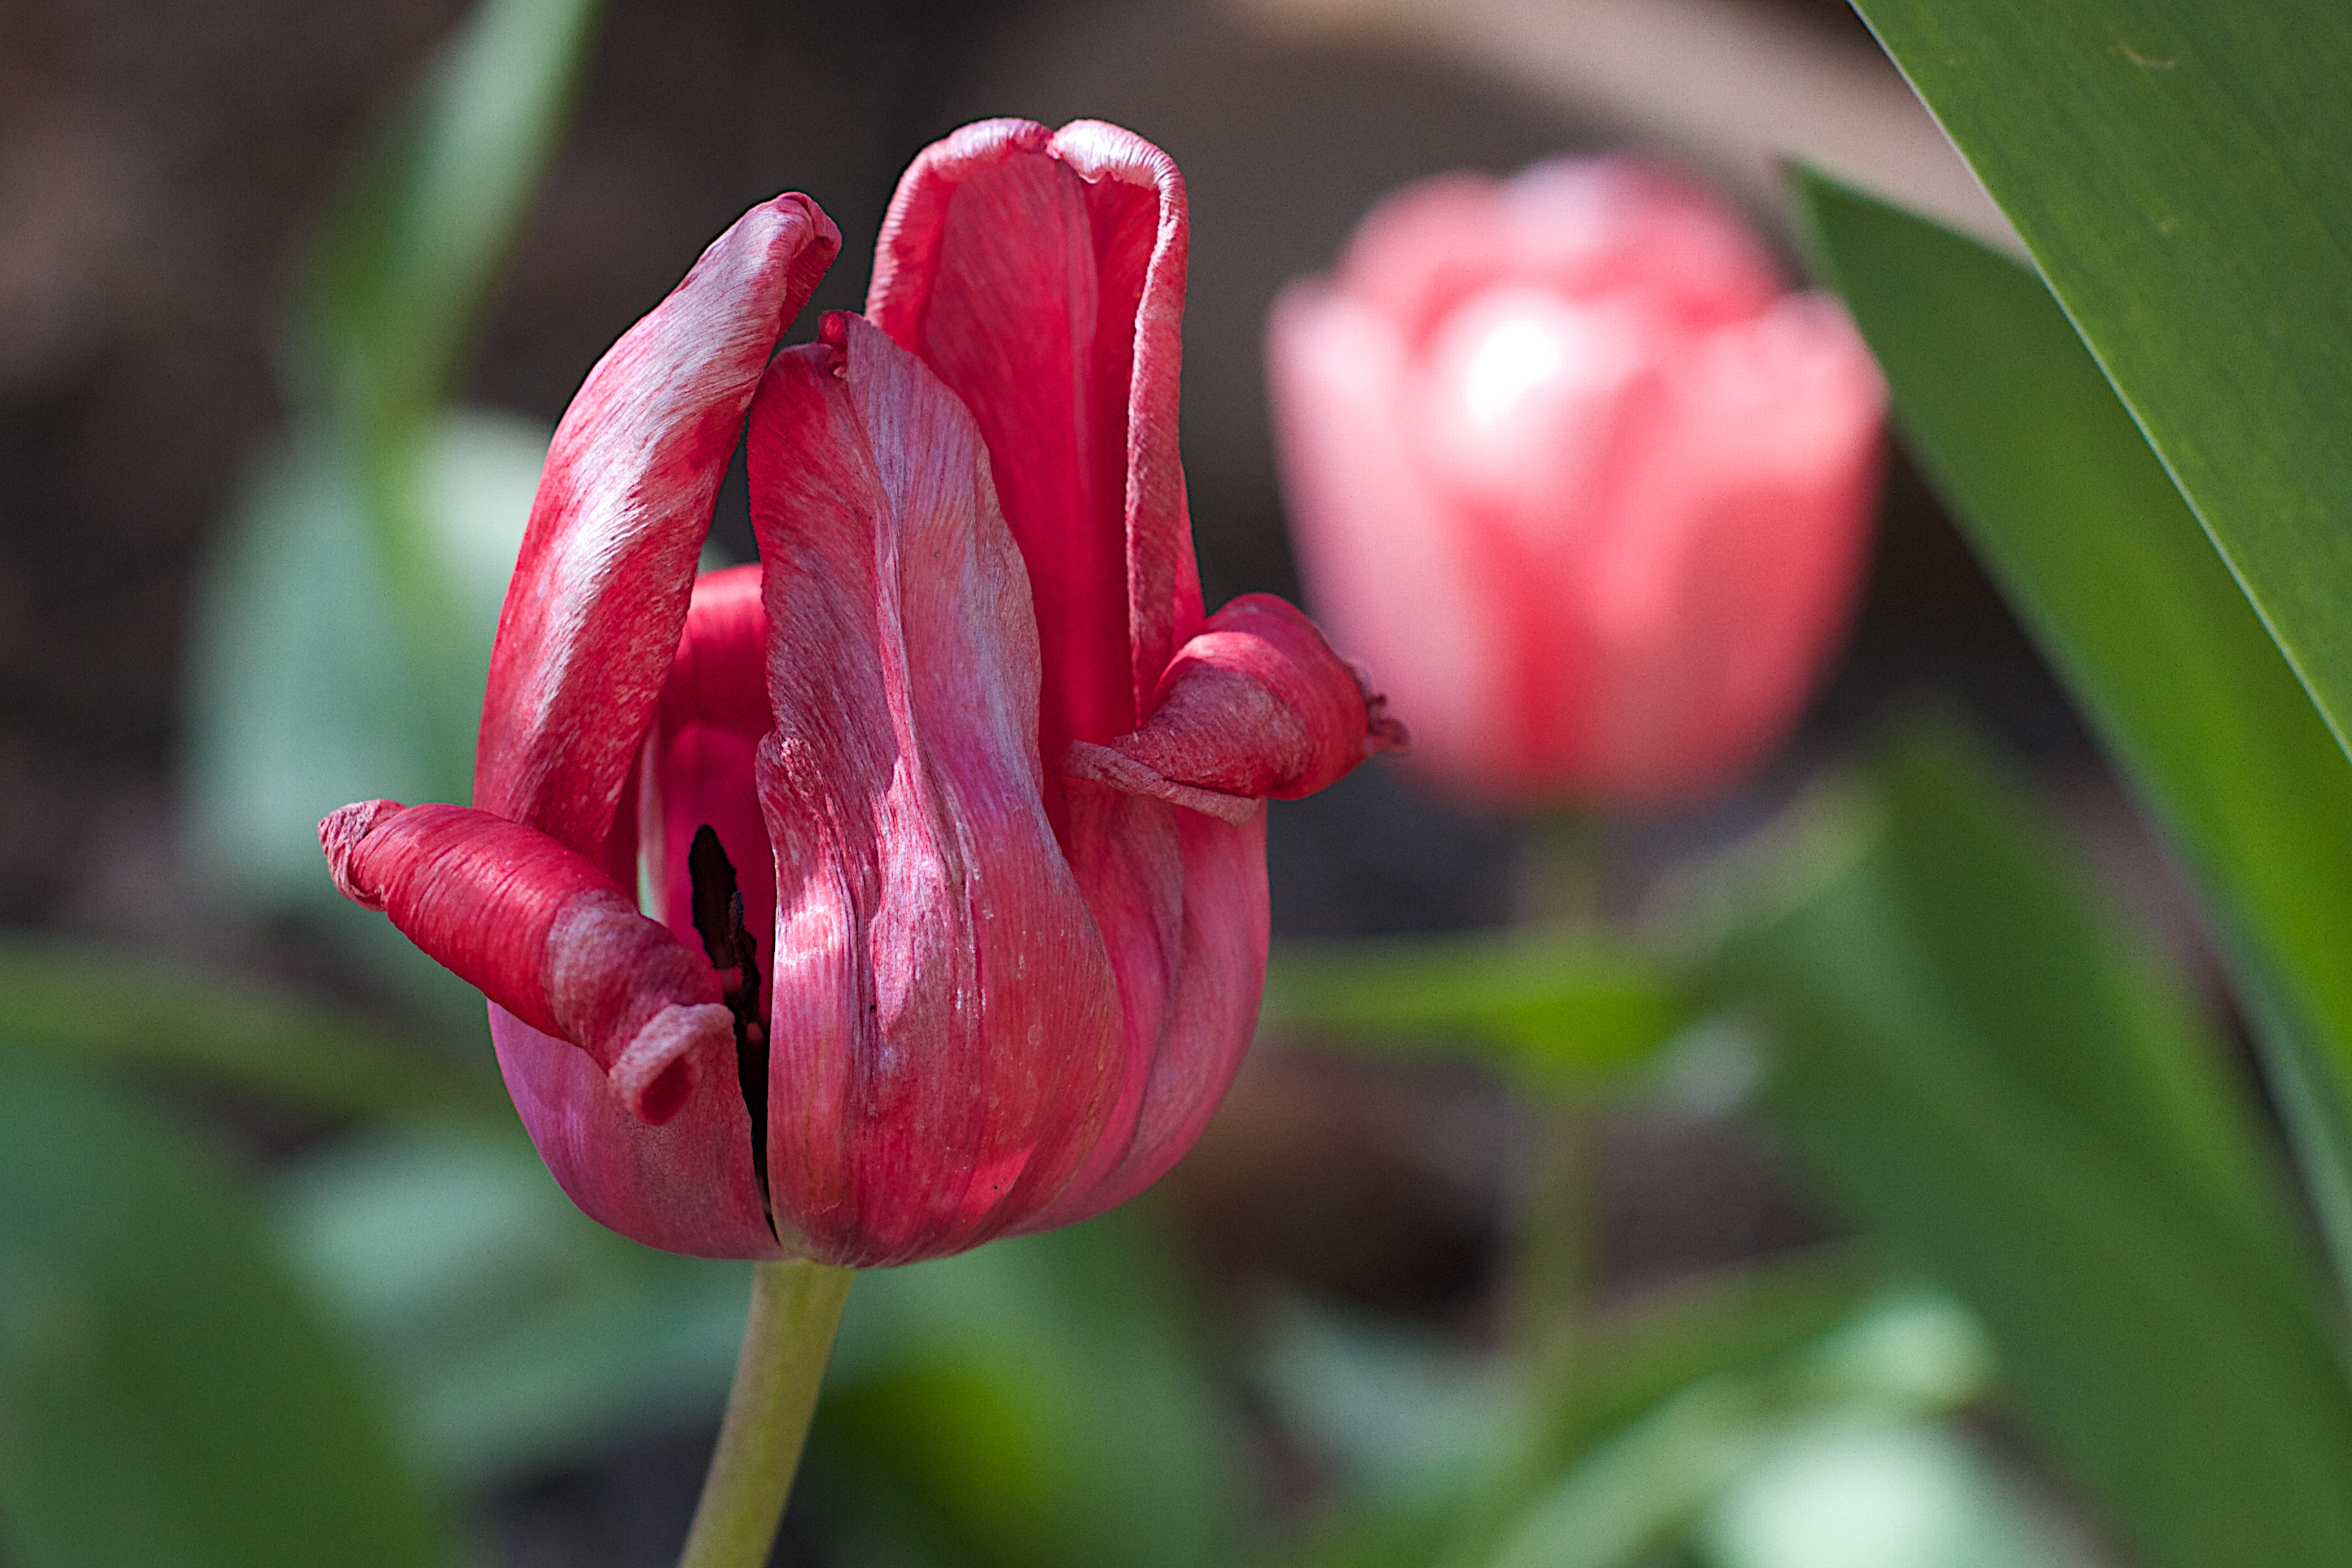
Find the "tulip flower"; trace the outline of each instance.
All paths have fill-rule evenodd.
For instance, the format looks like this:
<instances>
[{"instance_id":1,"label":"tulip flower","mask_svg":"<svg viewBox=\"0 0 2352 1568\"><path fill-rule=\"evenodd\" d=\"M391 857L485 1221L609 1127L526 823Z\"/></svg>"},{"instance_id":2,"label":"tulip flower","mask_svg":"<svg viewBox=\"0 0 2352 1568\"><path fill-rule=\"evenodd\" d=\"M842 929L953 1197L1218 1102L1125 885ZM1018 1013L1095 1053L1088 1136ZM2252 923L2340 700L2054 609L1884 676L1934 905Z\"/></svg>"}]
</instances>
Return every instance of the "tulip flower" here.
<instances>
[{"instance_id":1,"label":"tulip flower","mask_svg":"<svg viewBox=\"0 0 2352 1568\"><path fill-rule=\"evenodd\" d=\"M1365 219L1333 278L1293 285L1273 310L1267 349L1278 445L1302 571L1318 616L1372 668L1415 732L1412 768L1437 786L1493 805L1671 805L1725 785L1787 732L1843 627L1856 593L1879 461L1885 392L1873 361L1840 306L1822 294L1786 292L1768 255L1731 212L1679 177L1621 158L1541 164L1507 182L1446 176L1398 193Z\"/></svg>"},{"instance_id":2,"label":"tulip flower","mask_svg":"<svg viewBox=\"0 0 2352 1568\"><path fill-rule=\"evenodd\" d=\"M521 1116L554 1175L587 1214L638 1240L679 1252L862 1267L925 1258L1098 1214L1153 1183L1196 1138L1236 1068L1255 1021L1267 939L1263 801L1322 788L1395 735L1374 700L1297 609L1259 595L1203 614L1175 426L1188 222L1181 177L1163 153L1111 126L973 125L920 155L888 211L865 315L827 315L814 344L774 351L840 242L812 200L788 195L749 212L593 371L556 434L496 637L470 807L361 803L320 827L337 884L488 994L499 1059ZM745 430L758 564L695 575L718 485Z\"/></svg>"}]
</instances>

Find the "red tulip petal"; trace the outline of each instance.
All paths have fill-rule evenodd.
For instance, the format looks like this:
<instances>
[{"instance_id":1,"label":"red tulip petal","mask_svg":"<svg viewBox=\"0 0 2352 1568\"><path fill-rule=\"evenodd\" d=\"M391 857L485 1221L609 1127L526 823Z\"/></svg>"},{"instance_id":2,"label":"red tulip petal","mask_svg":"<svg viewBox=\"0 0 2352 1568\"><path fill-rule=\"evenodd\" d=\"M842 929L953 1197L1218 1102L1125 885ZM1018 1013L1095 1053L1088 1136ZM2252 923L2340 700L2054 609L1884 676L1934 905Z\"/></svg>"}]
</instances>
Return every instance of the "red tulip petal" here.
<instances>
[{"instance_id":1,"label":"red tulip petal","mask_svg":"<svg viewBox=\"0 0 2352 1568\"><path fill-rule=\"evenodd\" d=\"M735 1025L709 963L638 910L593 864L548 836L478 811L437 804L404 808L385 800L342 807L321 823L320 837L337 886L357 902L383 911L417 946L536 1030L570 1040L603 1068L614 1096L639 1120L657 1125L683 1109L698 1076L732 1063Z\"/></svg>"},{"instance_id":2,"label":"red tulip petal","mask_svg":"<svg viewBox=\"0 0 2352 1568\"><path fill-rule=\"evenodd\" d=\"M1246 1048L1261 984L1266 932L1262 812L1219 791L1127 771L1143 764L1108 748L1152 712L1168 663L1202 625L1174 426L1187 226L1181 180L1159 151L1117 129L1081 122L1051 138L1036 126L1008 121L971 128L923 153L903 182L886 224L869 307L878 325L924 358L974 411L1033 585L1045 667L1041 753L1059 766L1074 742L1104 747L1087 755L1152 793L1127 793L1080 778L1045 781L1062 844L1116 972L1126 1043L1125 1065L1100 1139L1059 1198L1019 1225L1024 1231L1086 1217L1148 1186L1196 1136ZM1125 552L1123 577L1115 577L1102 541L1117 528ZM1125 609L1124 647L1107 610L1116 602ZM1081 200L1090 244L1076 235ZM1123 458L1115 489L1104 470Z\"/></svg>"},{"instance_id":3,"label":"red tulip petal","mask_svg":"<svg viewBox=\"0 0 2352 1568\"><path fill-rule=\"evenodd\" d=\"M1159 671L1202 620L1202 607L1179 447L1179 415L1182 310L1189 267L1189 216L1182 176L1168 154L1128 130L1101 121L1077 120L1057 131L1048 150L1085 180L1102 279L1097 353L1102 401L1097 441L1119 440L1124 449L1124 521L1129 638L1135 670L1135 712L1148 712Z\"/></svg>"},{"instance_id":4,"label":"red tulip petal","mask_svg":"<svg viewBox=\"0 0 2352 1568\"><path fill-rule=\"evenodd\" d=\"M987 454L971 417L931 373L860 318L829 316L819 345L782 353L770 369L750 422L752 510L765 571L770 699L778 727L759 752L759 787L778 862L768 1161L779 1226L793 1245L832 1262L870 1266L961 1250L1025 1217L1059 1191L1096 1141L1121 1048L1114 982L1099 935L1045 817L1036 738L1037 650L1027 574L993 502Z\"/></svg>"},{"instance_id":5,"label":"red tulip petal","mask_svg":"<svg viewBox=\"0 0 2352 1568\"><path fill-rule=\"evenodd\" d=\"M1053 1202L1013 1228L1030 1234L1090 1218L1139 1194L1166 1173L1200 1136L1245 1057L1258 1011L1266 962L1268 925L1264 813L1252 803L1248 818L1237 825L1149 797L1079 783L1069 793L1075 870L1098 921L1118 976L1129 1048L1118 1094L1089 1157Z\"/></svg>"},{"instance_id":6,"label":"red tulip petal","mask_svg":"<svg viewBox=\"0 0 2352 1568\"><path fill-rule=\"evenodd\" d=\"M751 1121L733 1069L712 1064L701 1073L685 1107L670 1121L654 1127L628 1114L604 1088L601 1071L585 1054L562 1039L540 1032L493 1004L489 1025L513 1103L552 1176L581 1210L601 1224L646 1245L693 1257L772 1259L783 1250L770 1225L753 1167Z\"/></svg>"},{"instance_id":7,"label":"red tulip petal","mask_svg":"<svg viewBox=\"0 0 2352 1568\"><path fill-rule=\"evenodd\" d=\"M766 623L760 566L752 564L704 574L695 582L688 622L644 750L637 787L641 879L656 913L687 945L698 944L688 851L698 828L711 826L736 873L750 932L772 931L774 910L773 862L754 782L756 747L773 724L766 689ZM762 952L757 963L763 975L772 965Z\"/></svg>"},{"instance_id":8,"label":"red tulip petal","mask_svg":"<svg viewBox=\"0 0 2352 1568\"><path fill-rule=\"evenodd\" d=\"M789 194L753 209L714 243L665 302L628 331L596 366L566 413L551 449L494 647L478 752L475 798L483 810L538 828L586 855L598 853L659 695L686 617L697 555L749 404L772 351L839 247L837 230L808 197Z\"/></svg>"},{"instance_id":9,"label":"red tulip petal","mask_svg":"<svg viewBox=\"0 0 2352 1568\"><path fill-rule=\"evenodd\" d=\"M1160 681L1159 703L1142 727L1107 746L1075 742L1063 764L1064 773L1161 798L1238 824L1263 796L1294 799L1328 786L1375 752L1402 745L1405 734L1356 670L1334 655L1311 620L1273 595L1250 595L1228 603L1178 654Z\"/></svg>"},{"instance_id":10,"label":"red tulip petal","mask_svg":"<svg viewBox=\"0 0 2352 1568\"><path fill-rule=\"evenodd\" d=\"M494 1005L490 1016L499 1061L517 1109L553 1176L583 1212L618 1232L669 1251L713 1258L773 1258L782 1254L754 1169L752 1123L732 1064L704 1073L679 1114L656 1129L621 1111L582 1052ZM688 951L702 952L702 936L693 924L686 849L697 826L712 825L736 868L751 931L772 931L772 860L752 784L752 752L769 724L764 679L764 615L759 605L759 568L751 566L702 575L694 584L688 616L649 732L605 849L625 848L623 874L654 894L650 908Z\"/></svg>"},{"instance_id":11,"label":"red tulip petal","mask_svg":"<svg viewBox=\"0 0 2352 1568\"><path fill-rule=\"evenodd\" d=\"M1188 226L1181 178L1165 154L1123 130L1080 121L1055 133L1024 121L993 121L968 127L922 153L902 180L883 228L867 309L875 323L923 360L972 412L986 442L1001 506L1027 564L1042 652L1040 755L1059 759L1072 739L1102 742L1136 727L1169 657L1202 618L1175 426Z\"/></svg>"},{"instance_id":12,"label":"red tulip petal","mask_svg":"<svg viewBox=\"0 0 2352 1568\"><path fill-rule=\"evenodd\" d=\"M761 599L761 569L756 563L703 574L693 582L688 616L661 696L663 712L681 722L706 723L757 736L772 725L765 680L766 617Z\"/></svg>"},{"instance_id":13,"label":"red tulip petal","mask_svg":"<svg viewBox=\"0 0 2352 1568\"><path fill-rule=\"evenodd\" d=\"M1065 779L1089 781L1126 793L1159 799L1238 826L1255 817L1264 795L1228 792L1183 783L1119 749L1137 738L1133 735L1110 747L1081 742L1073 742L1060 769Z\"/></svg>"}]
</instances>

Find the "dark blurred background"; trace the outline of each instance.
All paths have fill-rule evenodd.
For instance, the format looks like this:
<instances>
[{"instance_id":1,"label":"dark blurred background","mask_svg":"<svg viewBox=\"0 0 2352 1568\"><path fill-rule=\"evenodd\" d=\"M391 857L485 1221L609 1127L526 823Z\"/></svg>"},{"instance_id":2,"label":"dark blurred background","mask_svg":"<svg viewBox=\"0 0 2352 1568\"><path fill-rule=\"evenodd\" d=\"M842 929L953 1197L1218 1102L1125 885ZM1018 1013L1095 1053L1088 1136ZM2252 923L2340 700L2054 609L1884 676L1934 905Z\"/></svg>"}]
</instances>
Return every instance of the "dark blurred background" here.
<instances>
[{"instance_id":1,"label":"dark blurred background","mask_svg":"<svg viewBox=\"0 0 2352 1568\"><path fill-rule=\"evenodd\" d=\"M169 893L174 720L194 572L245 464L280 416L272 391L273 331L296 243L362 129L386 108L464 8L449 0L335 8L249 0L203 5L19 0L0 11L0 920L114 934L198 936L184 889ZM1322 268L1370 201L1411 177L1458 167L1506 171L1549 153L1672 137L1485 75L1408 40L1304 34L1204 0L884 0L854 7L785 0L618 0L607 9L574 124L484 336L467 399L553 419L603 347L667 291L698 248L746 206L787 186L814 193L845 231L845 251L817 305L854 308L889 189L913 151L960 122L992 114L1117 120L1167 147L1188 175L1194 222L1183 437L1210 594L1294 589L1267 443L1258 344L1265 307L1286 279ZM1956 690L2036 754L2077 749L2061 705L1956 540L1906 471L1895 475L1871 601L1846 667L1821 707L1842 728L1890 692L1923 684ZM1298 931L1401 929L1495 919L1500 830L1362 834L1354 818L1385 807L1355 800L1284 812L1283 923ZM1750 0L1831 37L1860 28L1828 0Z\"/></svg>"},{"instance_id":2,"label":"dark blurred background","mask_svg":"<svg viewBox=\"0 0 2352 1568\"><path fill-rule=\"evenodd\" d=\"M193 584L229 500L280 416L272 363L293 257L359 132L387 108L465 8L459 0L320 6L297 0L14 0L0 8L0 922L140 942L268 971L297 966L298 935L236 915L187 868L175 823L174 776ZM1258 342L1266 305L1286 279L1323 268L1371 202L1412 177L1632 142L1713 166L1768 224L1769 194L1667 94L1652 117L1567 75L1487 70L1474 49L1395 22L1410 5L1217 5L1206 0L614 0L604 14L573 124L484 331L464 400L553 420L593 360L740 210L784 187L813 193L844 230L845 250L816 306L854 308L895 176L921 144L983 115L1113 119L1166 147L1187 175L1194 221L1182 437L1210 598L1261 588L1296 594L1267 437ZM1511 1130L1504 1101L1475 1077L1441 1068L1372 1071L1300 1049L1261 1053L1210 1136L1160 1198L1230 1289L1269 1279L1477 1334ZM2091 825L2134 898L2171 908L2164 879L2050 679L1907 464L1893 464L1870 590L1846 655L1790 751L1748 795L1694 820L1617 826L1631 900L1652 871L1755 822L1894 701L1963 704ZM1520 827L1450 812L1373 768L1318 800L1275 807L1272 857L1277 936L1343 936L1478 927L1508 919L1519 897ZM1606 1279L1624 1290L1821 1235L1822 1225L1757 1144L1721 1120L1645 1117L1612 1129L1606 1173ZM698 1477L708 1436L695 1433L596 1469L543 1479L503 1505L515 1563L665 1562ZM1874 58L1857 23L1832 0L1726 0L1715 12L1868 79Z\"/></svg>"}]
</instances>

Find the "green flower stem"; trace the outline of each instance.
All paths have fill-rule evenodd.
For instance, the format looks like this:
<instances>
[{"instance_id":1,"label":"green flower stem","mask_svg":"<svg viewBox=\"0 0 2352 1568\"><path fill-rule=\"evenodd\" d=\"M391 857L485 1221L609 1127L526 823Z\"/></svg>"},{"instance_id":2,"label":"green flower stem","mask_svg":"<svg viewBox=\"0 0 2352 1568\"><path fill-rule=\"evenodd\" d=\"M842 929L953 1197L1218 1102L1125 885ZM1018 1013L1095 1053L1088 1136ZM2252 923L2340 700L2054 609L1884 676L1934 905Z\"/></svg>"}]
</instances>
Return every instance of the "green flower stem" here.
<instances>
[{"instance_id":1,"label":"green flower stem","mask_svg":"<svg viewBox=\"0 0 2352 1568\"><path fill-rule=\"evenodd\" d=\"M1500 1287L1502 1341L1525 1389L1533 1391L1519 1430L1505 1439L1496 1464L1473 1490L1434 1563L1434 1568L1487 1568L1517 1520L1560 1476L1591 1436L1582 1427L1601 1356L1593 1298L1598 1271L1601 1107L1588 1093L1571 1092L1537 1100L1529 1109Z\"/></svg>"},{"instance_id":2,"label":"green flower stem","mask_svg":"<svg viewBox=\"0 0 2352 1568\"><path fill-rule=\"evenodd\" d=\"M1569 1091L1534 1107L1522 1161L1517 1221L1505 1276L1505 1338L1539 1376L1567 1377L1583 1352L1598 1268L1601 1119L1599 1106L1582 1092Z\"/></svg>"},{"instance_id":3,"label":"green flower stem","mask_svg":"<svg viewBox=\"0 0 2352 1568\"><path fill-rule=\"evenodd\" d=\"M1521 851L1517 901L1518 923L1533 929L1597 933L1605 924L1609 900L1609 846L1604 826L1597 817L1559 812L1530 823Z\"/></svg>"},{"instance_id":4,"label":"green flower stem","mask_svg":"<svg viewBox=\"0 0 2352 1568\"><path fill-rule=\"evenodd\" d=\"M1589 1087L1563 1087L1535 1103L1519 1170L1518 1205L1504 1280L1506 1337L1528 1365L1566 1375L1580 1352L1598 1273L1601 1104ZM1603 941L1610 931L1611 866L1605 825L1589 815L1558 814L1532 823L1523 854L1521 900L1523 922Z\"/></svg>"},{"instance_id":5,"label":"green flower stem","mask_svg":"<svg viewBox=\"0 0 2352 1568\"><path fill-rule=\"evenodd\" d=\"M742 1348L721 1431L680 1562L680 1568L762 1568L769 1559L798 1465L854 1270L800 1260L756 1263L753 1291Z\"/></svg>"}]
</instances>

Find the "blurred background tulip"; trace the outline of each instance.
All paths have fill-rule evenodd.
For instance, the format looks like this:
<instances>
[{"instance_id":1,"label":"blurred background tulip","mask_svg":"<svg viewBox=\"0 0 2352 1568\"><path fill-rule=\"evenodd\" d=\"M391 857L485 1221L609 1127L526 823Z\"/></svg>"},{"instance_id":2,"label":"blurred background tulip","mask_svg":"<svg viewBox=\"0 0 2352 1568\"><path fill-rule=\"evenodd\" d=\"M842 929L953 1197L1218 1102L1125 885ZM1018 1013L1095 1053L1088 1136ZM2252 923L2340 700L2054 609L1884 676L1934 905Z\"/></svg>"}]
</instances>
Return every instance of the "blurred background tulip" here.
<instances>
[{"instance_id":1,"label":"blurred background tulip","mask_svg":"<svg viewBox=\"0 0 2352 1568\"><path fill-rule=\"evenodd\" d=\"M1414 736L1413 770L1444 788L1486 803L1650 805L1682 802L1726 784L1788 731L1851 615L1876 493L1885 391L1867 351L1839 305L1819 293L1788 293L1765 248L1722 202L1660 167L1612 157L1542 163L1505 183L1467 175L1435 178L1392 195L1363 222L1332 278L1297 284L1274 307L1267 349L1277 440L1303 574L1340 645L1369 664Z\"/></svg>"}]
</instances>

